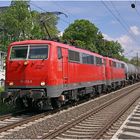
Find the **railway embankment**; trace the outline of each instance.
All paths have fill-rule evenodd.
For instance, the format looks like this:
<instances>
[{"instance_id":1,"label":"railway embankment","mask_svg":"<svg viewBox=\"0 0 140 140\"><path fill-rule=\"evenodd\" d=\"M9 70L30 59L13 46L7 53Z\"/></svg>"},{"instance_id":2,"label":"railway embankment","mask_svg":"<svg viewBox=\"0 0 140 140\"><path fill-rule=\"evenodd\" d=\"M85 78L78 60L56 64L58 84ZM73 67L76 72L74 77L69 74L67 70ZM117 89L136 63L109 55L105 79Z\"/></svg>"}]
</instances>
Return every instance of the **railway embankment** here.
<instances>
[{"instance_id":1,"label":"railway embankment","mask_svg":"<svg viewBox=\"0 0 140 140\"><path fill-rule=\"evenodd\" d=\"M0 138L5 138L5 139L9 138L11 139L15 138L20 139L31 139L42 138L40 139L49 138L58 138L62 136L66 138L71 138L68 133L72 130L77 130L76 135L74 132L73 136L74 138L78 138L83 136L85 138L91 138L91 136L96 134L91 134L85 132L85 128L94 127L95 131L97 131L104 127L103 125L110 121L111 119L109 118L113 118L114 114L118 114L115 112L123 112L119 109L123 109L123 106L126 106L135 94L135 100L139 99L139 88L140 84L138 83L133 85L132 85L119 90L102 96L98 98L91 100L87 102L58 112L54 114L50 114L35 120L30 120L30 122L23 125L18 126L14 128L1 133L0 134ZM104 129L104 137L108 137L106 135L106 129ZM87 114L91 115L89 116L90 120L86 119L87 115ZM131 110L130 110L128 114L132 111L135 106L134 104ZM98 110L99 107L104 107L103 110ZM118 126L115 131L117 131L117 130L119 126L117 125ZM83 118L83 122L82 119L81 120L79 118ZM60 129L63 132L59 132ZM94 115L95 116L93 118L92 115ZM89 122L90 124L92 126L89 126ZM82 121L80 123L79 120ZM5 121L6 125L7 121ZM71 127L71 126L71 125L75 127ZM113 134L109 136L111 137ZM127 118L127 114L126 117L124 118ZM100 122L97 124L95 123ZM86 133L86 136L85 135L84 133ZM110 106L107 105L109 104ZM12 120L8 121L9 122ZM0 124L3 125L5 124Z\"/></svg>"},{"instance_id":2,"label":"railway embankment","mask_svg":"<svg viewBox=\"0 0 140 140\"><path fill-rule=\"evenodd\" d=\"M4 104L2 101L0 97L0 116L5 115L6 114L14 112L15 111L16 111L14 107L9 105L9 104ZM1 94L1 92L3 92L4 91L4 88L3 87L0 87L0 94ZM0 96L1 97L1 96Z\"/></svg>"}]
</instances>

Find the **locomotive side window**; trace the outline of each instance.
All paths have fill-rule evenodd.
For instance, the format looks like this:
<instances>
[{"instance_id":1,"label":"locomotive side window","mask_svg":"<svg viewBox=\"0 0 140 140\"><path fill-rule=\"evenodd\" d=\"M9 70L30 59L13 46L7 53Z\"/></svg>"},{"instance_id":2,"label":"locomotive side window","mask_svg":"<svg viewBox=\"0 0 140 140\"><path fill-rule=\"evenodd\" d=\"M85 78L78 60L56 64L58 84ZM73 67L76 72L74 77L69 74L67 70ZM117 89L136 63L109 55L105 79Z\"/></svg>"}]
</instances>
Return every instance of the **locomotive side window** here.
<instances>
[{"instance_id":1,"label":"locomotive side window","mask_svg":"<svg viewBox=\"0 0 140 140\"><path fill-rule=\"evenodd\" d=\"M125 68L125 65L123 64L121 64L121 68Z\"/></svg>"},{"instance_id":2,"label":"locomotive side window","mask_svg":"<svg viewBox=\"0 0 140 140\"><path fill-rule=\"evenodd\" d=\"M116 62L113 62L113 67L117 67L117 66Z\"/></svg>"},{"instance_id":3,"label":"locomotive side window","mask_svg":"<svg viewBox=\"0 0 140 140\"><path fill-rule=\"evenodd\" d=\"M80 61L80 59L79 52L75 52L75 61L81 62Z\"/></svg>"},{"instance_id":4,"label":"locomotive side window","mask_svg":"<svg viewBox=\"0 0 140 140\"><path fill-rule=\"evenodd\" d=\"M120 67L120 63L116 63L116 67L119 68Z\"/></svg>"},{"instance_id":5,"label":"locomotive side window","mask_svg":"<svg viewBox=\"0 0 140 140\"><path fill-rule=\"evenodd\" d=\"M58 59L61 59L62 57L62 50L59 46L57 49L57 55Z\"/></svg>"},{"instance_id":6,"label":"locomotive side window","mask_svg":"<svg viewBox=\"0 0 140 140\"><path fill-rule=\"evenodd\" d=\"M87 57L88 61L88 64L94 64L94 57L92 55L88 55Z\"/></svg>"},{"instance_id":7,"label":"locomotive side window","mask_svg":"<svg viewBox=\"0 0 140 140\"><path fill-rule=\"evenodd\" d=\"M82 63L85 64L94 64L94 56L83 53L82 56Z\"/></svg>"},{"instance_id":8,"label":"locomotive side window","mask_svg":"<svg viewBox=\"0 0 140 140\"><path fill-rule=\"evenodd\" d=\"M68 57L70 61L80 62L80 59L79 52L74 51L70 50L68 52Z\"/></svg>"},{"instance_id":9,"label":"locomotive side window","mask_svg":"<svg viewBox=\"0 0 140 140\"><path fill-rule=\"evenodd\" d=\"M83 52L82 57L82 63L87 64L88 60L87 59L87 54L84 54Z\"/></svg>"},{"instance_id":10,"label":"locomotive side window","mask_svg":"<svg viewBox=\"0 0 140 140\"><path fill-rule=\"evenodd\" d=\"M96 57L96 64L98 65L102 65L102 58L98 57Z\"/></svg>"},{"instance_id":11,"label":"locomotive side window","mask_svg":"<svg viewBox=\"0 0 140 140\"><path fill-rule=\"evenodd\" d=\"M35 46L30 46L29 57L29 59L47 59L48 57L48 46L46 45L42 45L38 46L39 45Z\"/></svg>"},{"instance_id":12,"label":"locomotive side window","mask_svg":"<svg viewBox=\"0 0 140 140\"><path fill-rule=\"evenodd\" d=\"M121 68L121 63L117 63L120 65L117 67Z\"/></svg>"},{"instance_id":13,"label":"locomotive side window","mask_svg":"<svg viewBox=\"0 0 140 140\"><path fill-rule=\"evenodd\" d=\"M10 58L11 59L26 59L27 57L28 46L15 46L13 47L12 48Z\"/></svg>"}]
</instances>

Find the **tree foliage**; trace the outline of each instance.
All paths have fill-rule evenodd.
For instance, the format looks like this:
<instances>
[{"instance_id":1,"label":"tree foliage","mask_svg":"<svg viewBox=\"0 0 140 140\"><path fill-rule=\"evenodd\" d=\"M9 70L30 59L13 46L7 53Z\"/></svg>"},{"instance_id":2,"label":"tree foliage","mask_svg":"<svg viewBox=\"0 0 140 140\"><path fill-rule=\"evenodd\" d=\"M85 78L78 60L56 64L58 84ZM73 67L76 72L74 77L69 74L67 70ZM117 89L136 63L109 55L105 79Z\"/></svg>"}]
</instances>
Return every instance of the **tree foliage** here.
<instances>
[{"instance_id":1,"label":"tree foliage","mask_svg":"<svg viewBox=\"0 0 140 140\"><path fill-rule=\"evenodd\" d=\"M76 45L80 47L85 49L89 49L91 51L98 52L95 46L96 44L97 36L98 32L98 28L93 24L87 20L77 20L72 24L70 24L68 28L64 31L63 38L65 40L69 40L69 42L72 40L76 41L74 42L75 44L73 45Z\"/></svg>"},{"instance_id":2,"label":"tree foliage","mask_svg":"<svg viewBox=\"0 0 140 140\"><path fill-rule=\"evenodd\" d=\"M59 32L56 26L57 25L58 17L53 14L49 13L40 13L36 11L32 11L30 10L29 1L25 1L21 0L22 1L12 1L10 7L5 10L4 12L0 13L0 43L1 47L0 49L4 51L7 49L7 45L13 41L17 41L29 39L39 39L46 38L46 31L44 27L42 26L43 24L43 20L48 30L52 37L57 37ZM96 52L104 56L107 56L127 61L123 55L123 51L122 47L118 42L110 41L104 39L102 34L99 30L94 24L87 20L81 19L83 20L77 20L72 24L69 25L69 26L64 32L62 39L68 41L72 44L84 49L87 49L91 51Z\"/></svg>"},{"instance_id":3,"label":"tree foliage","mask_svg":"<svg viewBox=\"0 0 140 140\"><path fill-rule=\"evenodd\" d=\"M64 32L63 36L63 40L69 40L70 44L72 39L74 44L75 45L81 48L87 49L94 52L98 52L100 54L104 56L106 56L119 59L121 60L125 60L126 61L125 57L123 55L124 50L119 42L109 41L104 39L102 34L96 26L92 23L87 20L81 19L83 20L77 20L67 28Z\"/></svg>"},{"instance_id":4,"label":"tree foliage","mask_svg":"<svg viewBox=\"0 0 140 140\"><path fill-rule=\"evenodd\" d=\"M139 58L135 56L136 57L131 58L129 61L129 63L134 64L132 65L140 66L140 58Z\"/></svg>"},{"instance_id":5,"label":"tree foliage","mask_svg":"<svg viewBox=\"0 0 140 140\"><path fill-rule=\"evenodd\" d=\"M43 19L47 25L49 31L52 36L56 36L58 33L56 26L58 18L55 15L51 14L44 13L40 13L36 11L30 11L29 2L30 1L25 1L21 0L23 1L12 1L10 6L4 12L0 13L0 33L1 41L0 39L1 48L2 50L6 50L6 47L10 42L23 40L30 39L41 39L45 37L46 35L44 28L41 23L40 20Z\"/></svg>"}]
</instances>

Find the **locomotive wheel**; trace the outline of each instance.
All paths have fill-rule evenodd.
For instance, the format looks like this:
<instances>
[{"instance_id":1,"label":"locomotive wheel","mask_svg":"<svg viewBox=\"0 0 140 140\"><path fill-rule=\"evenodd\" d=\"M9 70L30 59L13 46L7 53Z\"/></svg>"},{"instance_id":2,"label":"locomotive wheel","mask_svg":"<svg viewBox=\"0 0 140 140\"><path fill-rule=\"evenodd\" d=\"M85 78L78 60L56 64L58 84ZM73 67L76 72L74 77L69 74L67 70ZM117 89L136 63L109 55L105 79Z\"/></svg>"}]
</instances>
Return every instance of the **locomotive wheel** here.
<instances>
[{"instance_id":1,"label":"locomotive wheel","mask_svg":"<svg viewBox=\"0 0 140 140\"><path fill-rule=\"evenodd\" d=\"M15 101L15 106L17 109L21 109L26 108L24 105L24 104L21 98L17 98Z\"/></svg>"},{"instance_id":2,"label":"locomotive wheel","mask_svg":"<svg viewBox=\"0 0 140 140\"><path fill-rule=\"evenodd\" d=\"M40 111L45 111L52 110L52 108L50 102L46 99L39 99L41 100L34 101L32 106L33 110L34 110L37 111L35 110Z\"/></svg>"},{"instance_id":3,"label":"locomotive wheel","mask_svg":"<svg viewBox=\"0 0 140 140\"><path fill-rule=\"evenodd\" d=\"M61 107L61 103L58 99L57 96L56 98L51 98L51 104L53 108L53 109L60 108Z\"/></svg>"},{"instance_id":4,"label":"locomotive wheel","mask_svg":"<svg viewBox=\"0 0 140 140\"><path fill-rule=\"evenodd\" d=\"M111 86L108 86L107 89L107 93L110 93L112 90Z\"/></svg>"},{"instance_id":5,"label":"locomotive wheel","mask_svg":"<svg viewBox=\"0 0 140 140\"><path fill-rule=\"evenodd\" d=\"M102 93L102 86L97 86L96 89L96 93L97 97L101 95L100 94Z\"/></svg>"}]
</instances>

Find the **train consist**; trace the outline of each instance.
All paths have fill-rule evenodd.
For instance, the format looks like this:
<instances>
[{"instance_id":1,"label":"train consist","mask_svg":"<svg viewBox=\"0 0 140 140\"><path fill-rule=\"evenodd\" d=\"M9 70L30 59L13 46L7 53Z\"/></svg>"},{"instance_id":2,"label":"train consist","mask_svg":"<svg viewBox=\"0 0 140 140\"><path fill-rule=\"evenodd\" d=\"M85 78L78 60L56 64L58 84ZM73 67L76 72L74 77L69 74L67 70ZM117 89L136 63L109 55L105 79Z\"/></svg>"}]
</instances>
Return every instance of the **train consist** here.
<instances>
[{"instance_id":1,"label":"train consist","mask_svg":"<svg viewBox=\"0 0 140 140\"><path fill-rule=\"evenodd\" d=\"M25 41L15 42L11 44L8 48L8 53L6 61L6 71L5 92L1 93L1 98L6 102L12 102L17 106L30 108L34 107L42 110L47 109L60 107L61 105L66 103L70 101L77 101L82 97L86 95L93 96L102 92L107 92L119 88L123 86L128 82L132 83L140 79L140 68L135 66L131 64L127 64L124 62L114 59L102 56L98 54L72 46L53 41L43 40L27 40Z\"/></svg>"}]
</instances>

